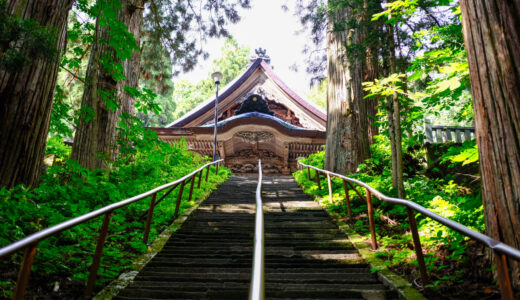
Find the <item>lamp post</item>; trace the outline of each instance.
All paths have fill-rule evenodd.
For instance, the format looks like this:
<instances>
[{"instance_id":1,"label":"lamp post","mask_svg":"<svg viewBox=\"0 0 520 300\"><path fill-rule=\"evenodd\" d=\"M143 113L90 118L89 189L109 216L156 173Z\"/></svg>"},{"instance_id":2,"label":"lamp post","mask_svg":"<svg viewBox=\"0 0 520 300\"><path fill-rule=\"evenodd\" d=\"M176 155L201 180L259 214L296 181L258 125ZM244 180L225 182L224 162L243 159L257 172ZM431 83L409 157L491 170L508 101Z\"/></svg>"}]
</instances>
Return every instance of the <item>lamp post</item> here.
<instances>
[{"instance_id":1,"label":"lamp post","mask_svg":"<svg viewBox=\"0 0 520 300\"><path fill-rule=\"evenodd\" d=\"M214 135L213 156L213 160L214 162L217 158L216 150L217 148L217 132L218 112L218 91L219 85L223 75L219 72L214 72L211 76L215 83L216 87L215 107L214 124Z\"/></svg>"}]
</instances>

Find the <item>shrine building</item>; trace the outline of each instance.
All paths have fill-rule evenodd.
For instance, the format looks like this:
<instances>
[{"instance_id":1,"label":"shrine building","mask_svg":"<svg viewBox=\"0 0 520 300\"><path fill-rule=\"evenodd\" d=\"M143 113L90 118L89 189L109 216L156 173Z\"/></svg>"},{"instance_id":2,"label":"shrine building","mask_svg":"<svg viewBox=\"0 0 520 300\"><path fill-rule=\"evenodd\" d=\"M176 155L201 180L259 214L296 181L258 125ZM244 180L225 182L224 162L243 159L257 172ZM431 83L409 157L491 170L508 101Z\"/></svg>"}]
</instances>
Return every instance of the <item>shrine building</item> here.
<instances>
[{"instance_id":1,"label":"shrine building","mask_svg":"<svg viewBox=\"0 0 520 300\"><path fill-rule=\"evenodd\" d=\"M306 157L310 154L320 151L325 142L326 114L318 108L295 93L275 74L269 64L271 59L261 49L256 51L257 56L252 59L246 71L224 87L218 97L217 148L217 155L224 160L224 164L235 173L256 173L258 160L261 159L264 173L289 174L297 169L296 159L300 157ZM212 97L177 120L163 128L153 128L162 140L172 143L184 137L189 149L202 155L212 156L213 152L215 98Z\"/></svg>"}]
</instances>

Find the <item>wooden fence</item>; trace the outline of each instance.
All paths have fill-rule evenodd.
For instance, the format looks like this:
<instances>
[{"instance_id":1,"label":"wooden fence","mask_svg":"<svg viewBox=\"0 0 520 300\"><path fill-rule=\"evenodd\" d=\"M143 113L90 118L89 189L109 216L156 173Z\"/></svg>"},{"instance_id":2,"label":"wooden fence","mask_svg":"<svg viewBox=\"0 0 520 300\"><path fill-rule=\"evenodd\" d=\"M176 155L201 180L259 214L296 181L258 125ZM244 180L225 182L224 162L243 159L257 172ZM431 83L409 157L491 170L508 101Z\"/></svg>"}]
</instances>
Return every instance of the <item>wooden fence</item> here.
<instances>
[{"instance_id":1,"label":"wooden fence","mask_svg":"<svg viewBox=\"0 0 520 300\"><path fill-rule=\"evenodd\" d=\"M474 139L475 139L475 127L442 126L436 125L431 125L431 121L426 118L425 126L426 142L433 143L455 142L460 143Z\"/></svg>"}]
</instances>

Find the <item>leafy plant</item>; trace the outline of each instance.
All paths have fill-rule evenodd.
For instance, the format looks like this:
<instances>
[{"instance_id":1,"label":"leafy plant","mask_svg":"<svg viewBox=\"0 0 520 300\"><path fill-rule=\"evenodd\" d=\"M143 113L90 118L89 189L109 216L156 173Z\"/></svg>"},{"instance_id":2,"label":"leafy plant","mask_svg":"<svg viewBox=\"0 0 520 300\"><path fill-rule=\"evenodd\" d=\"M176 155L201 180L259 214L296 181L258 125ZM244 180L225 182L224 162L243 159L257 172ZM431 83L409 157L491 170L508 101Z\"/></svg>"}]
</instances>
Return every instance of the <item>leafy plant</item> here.
<instances>
[{"instance_id":1,"label":"leafy plant","mask_svg":"<svg viewBox=\"0 0 520 300\"><path fill-rule=\"evenodd\" d=\"M189 151L184 141L172 144L156 141L150 143L150 147L140 147L133 154L134 160L117 161L111 171L89 170L82 167L74 161L65 160L48 168L39 187L31 190L20 186L10 189L0 188L0 247L4 246L40 230L86 213L112 203L137 195L160 185L182 177L208 161ZM56 281L82 289L88 276L91 259L102 218L98 218L40 242L31 278L50 294ZM144 219L140 217L149 208L149 201L142 200L115 211L111 219L108 238L105 245L98 287L102 286L116 277L123 271L131 268L131 260L145 251L147 247L142 242ZM178 188L156 207L149 241L155 239L161 231L171 223L178 192ZM195 188L193 192L193 200L188 202L188 193L183 193L180 212L194 205L194 201L213 189L231 174L226 168L220 168L217 176L212 166L208 182L202 181L200 189ZM1 263L0 287L4 295L9 295L16 279L16 271L21 259L21 253L17 253ZM56 136L51 138L47 152L63 158L67 157L70 147L63 144L61 138Z\"/></svg>"}]
</instances>

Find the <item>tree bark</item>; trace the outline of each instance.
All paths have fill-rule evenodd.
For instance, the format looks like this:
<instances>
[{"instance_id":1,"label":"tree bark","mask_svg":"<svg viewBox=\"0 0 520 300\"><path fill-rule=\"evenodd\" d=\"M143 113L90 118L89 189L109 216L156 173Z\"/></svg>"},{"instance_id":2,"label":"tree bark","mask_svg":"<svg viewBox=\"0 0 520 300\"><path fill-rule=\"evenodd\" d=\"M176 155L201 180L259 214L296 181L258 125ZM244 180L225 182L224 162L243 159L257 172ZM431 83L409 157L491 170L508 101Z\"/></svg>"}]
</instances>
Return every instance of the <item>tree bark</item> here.
<instances>
[{"instance_id":1,"label":"tree bark","mask_svg":"<svg viewBox=\"0 0 520 300\"><path fill-rule=\"evenodd\" d=\"M463 17L463 27L465 43L468 54L471 87L473 96L476 136L479 150L483 200L487 233L494 238L500 240L513 247L520 249L520 95L520 0L515 0L461 0L461 6ZM509 259L509 268L514 287L520 287L520 263Z\"/></svg>"},{"instance_id":2,"label":"tree bark","mask_svg":"<svg viewBox=\"0 0 520 300\"><path fill-rule=\"evenodd\" d=\"M352 61L352 78L351 82L352 88L352 96L358 123L357 125L358 131L357 142L358 152L358 156L357 160L358 164L364 162L364 160L370 157L369 129L368 110L368 102L364 99L365 93L362 84L365 76L366 62L364 55L360 54L354 55L350 55L349 59ZM353 39L354 43L358 44L360 49L362 44L364 41L366 36L361 29L355 29L354 35Z\"/></svg>"},{"instance_id":3,"label":"tree bark","mask_svg":"<svg viewBox=\"0 0 520 300\"><path fill-rule=\"evenodd\" d=\"M139 67L139 54L135 52L131 59L123 62L125 79L118 82L113 78L111 74L100 65L99 61L101 57L108 56L114 61L118 61L115 51L105 42L98 42L110 40L109 27L100 28L97 24L96 29L96 42L92 49L86 76L90 83L85 86L81 104L82 110L90 108L94 115L87 113L82 114L74 139L71 157L84 167L91 169L99 168L103 169L107 167L109 162L117 156L117 147L116 142L117 134L116 129L120 114L124 112L134 115L134 100L122 90L125 85L132 86L137 86ZM129 32L133 34L138 44L141 36L141 29L144 1L134 1L134 4L123 0L122 8L119 12L119 18L128 28ZM108 92L119 105L118 109L110 109L99 91Z\"/></svg>"},{"instance_id":4,"label":"tree bark","mask_svg":"<svg viewBox=\"0 0 520 300\"><path fill-rule=\"evenodd\" d=\"M373 14L381 11L381 4L380 0L374 1L363 0L363 27L364 35L363 39L366 45L366 53L364 73L364 81L372 82L379 77L380 73L378 50L382 46L377 36L377 32L382 32L383 23L380 21L371 21L372 16ZM368 142L370 146L375 142L373 137L379 134L378 126L376 124L376 119L378 102L377 98L364 99L366 104L367 126ZM368 94L366 91L363 96ZM370 42L366 40L370 38Z\"/></svg>"},{"instance_id":5,"label":"tree bark","mask_svg":"<svg viewBox=\"0 0 520 300\"><path fill-rule=\"evenodd\" d=\"M135 106L136 100L124 91L125 86L132 87L138 87L140 75L141 75L141 52L135 51L135 49L133 55L130 59L123 62L124 73L125 79L118 82L117 88L118 98L120 101L121 105L118 112L118 116L122 116L126 114L130 116L135 116ZM133 1L133 6L127 9L134 10L133 13L128 13L124 14L124 23L128 26L128 31L134 35L134 38L141 49L141 42L143 26L143 8L146 0ZM126 142L130 142L126 138L121 136L118 133L118 138ZM115 151L120 151L116 147Z\"/></svg>"},{"instance_id":6,"label":"tree bark","mask_svg":"<svg viewBox=\"0 0 520 300\"><path fill-rule=\"evenodd\" d=\"M370 146L375 142L374 137L379 134L378 127L376 123L376 116L378 112L377 108L379 99L375 98L373 99L365 99L367 108L366 111L368 123L367 127L368 135L368 140ZM365 74L365 81L372 82L379 77L379 58L377 55L377 50L374 48L367 49L367 54Z\"/></svg>"},{"instance_id":7,"label":"tree bark","mask_svg":"<svg viewBox=\"0 0 520 300\"><path fill-rule=\"evenodd\" d=\"M8 13L24 19L34 19L43 26L51 26L56 29L57 37L55 45L59 52L58 56L49 60L38 59L25 66L17 72L8 72L0 69L0 134L1 138L0 143L0 186L11 187L18 184L29 186L37 185L40 177L51 112L60 58L66 44L66 29L68 13L72 6L73 0L9 0L7 7Z\"/></svg>"},{"instance_id":8,"label":"tree bark","mask_svg":"<svg viewBox=\"0 0 520 300\"><path fill-rule=\"evenodd\" d=\"M135 115L135 99L125 92L124 91L124 86L137 87L141 71L141 56L140 52L134 51L132 58L123 62L123 64L125 79L118 83L118 98L121 99L121 112L130 114L131 115ZM133 34L138 45L140 45L142 35L143 15L145 2L149 0L134 0L131 5L128 4L122 8L127 11L124 15L124 20L123 21L127 26L129 32Z\"/></svg>"},{"instance_id":9,"label":"tree bark","mask_svg":"<svg viewBox=\"0 0 520 300\"><path fill-rule=\"evenodd\" d=\"M335 12L329 15L327 38L328 42L327 53L328 64L327 99L327 130L326 147L325 168L340 173L352 173L357 171L357 167L362 160L359 141L360 131L359 120L360 106L357 102L362 101L362 91L359 87L362 79L362 69L355 57L349 58L347 54L347 45L351 44L357 33L347 27L345 20L349 20L351 16L351 8L337 8ZM342 23L343 30L334 29L334 23Z\"/></svg>"},{"instance_id":10,"label":"tree bark","mask_svg":"<svg viewBox=\"0 0 520 300\"><path fill-rule=\"evenodd\" d=\"M388 111L389 129L392 153L392 177L393 185L398 191L398 198L405 198L404 181L402 151L402 144L401 111L401 107L398 94L394 92L388 106ZM388 25L388 29L390 64L390 70L391 74L396 74L397 70L395 52L395 41L393 25Z\"/></svg>"}]
</instances>

